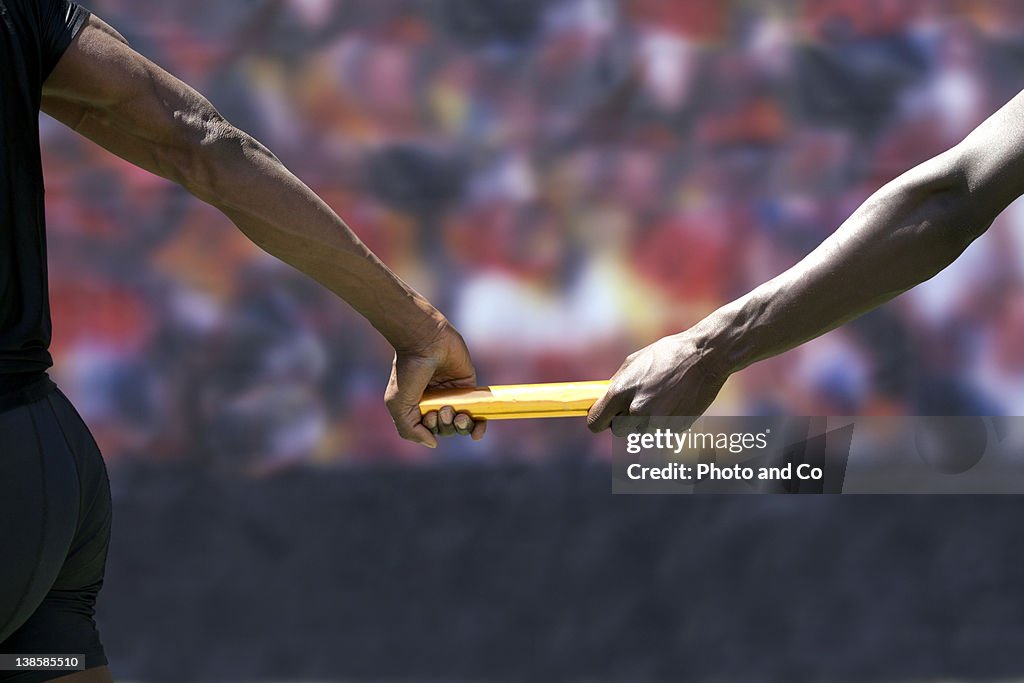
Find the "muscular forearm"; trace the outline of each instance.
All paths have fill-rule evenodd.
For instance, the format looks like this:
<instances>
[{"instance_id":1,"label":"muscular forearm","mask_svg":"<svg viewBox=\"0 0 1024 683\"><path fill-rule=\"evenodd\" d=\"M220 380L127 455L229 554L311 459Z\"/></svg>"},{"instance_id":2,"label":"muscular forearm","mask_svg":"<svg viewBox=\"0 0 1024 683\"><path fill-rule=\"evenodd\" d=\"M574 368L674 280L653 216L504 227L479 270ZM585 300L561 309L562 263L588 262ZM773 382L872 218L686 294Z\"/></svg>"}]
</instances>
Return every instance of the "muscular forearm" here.
<instances>
[{"instance_id":1,"label":"muscular forearm","mask_svg":"<svg viewBox=\"0 0 1024 683\"><path fill-rule=\"evenodd\" d=\"M53 99L44 103L49 113L99 144L132 163L178 183L199 198L223 211L246 235L263 249L316 279L355 308L398 349L414 350L430 340L446 319L375 257L327 204L298 179L263 145L225 121L203 97L186 90L184 101L176 103L170 115L161 107L149 115L167 120L152 133L88 107ZM131 113L142 119L148 112Z\"/></svg>"},{"instance_id":2,"label":"muscular forearm","mask_svg":"<svg viewBox=\"0 0 1024 683\"><path fill-rule=\"evenodd\" d=\"M970 191L956 148L904 174L875 193L840 228L798 264L739 299L719 309L698 325L702 348L725 373L736 371L758 360L781 353L822 334L871 309L935 275L953 261L993 221L995 213L977 209L977 199Z\"/></svg>"},{"instance_id":3,"label":"muscular forearm","mask_svg":"<svg viewBox=\"0 0 1024 683\"><path fill-rule=\"evenodd\" d=\"M225 124L214 141L194 150L196 157L188 165L188 178L183 184L198 197L223 211L243 233L263 249L314 278L347 302L361 314L397 348L412 349L433 339L446 320L436 309L385 266L317 195L286 169L272 153L250 136Z\"/></svg>"}]
</instances>

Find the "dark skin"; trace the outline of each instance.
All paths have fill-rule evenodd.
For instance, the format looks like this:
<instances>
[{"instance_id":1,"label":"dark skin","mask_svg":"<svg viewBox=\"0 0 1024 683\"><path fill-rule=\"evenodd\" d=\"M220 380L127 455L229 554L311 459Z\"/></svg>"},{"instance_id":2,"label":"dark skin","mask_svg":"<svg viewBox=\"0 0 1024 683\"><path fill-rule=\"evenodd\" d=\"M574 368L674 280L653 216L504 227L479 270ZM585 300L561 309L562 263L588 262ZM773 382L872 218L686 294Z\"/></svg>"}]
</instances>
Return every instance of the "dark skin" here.
<instances>
[{"instance_id":1,"label":"dark skin","mask_svg":"<svg viewBox=\"0 0 1024 683\"><path fill-rule=\"evenodd\" d=\"M956 147L913 168L880 189L814 251L790 269L716 311L690 329L661 339L628 357L613 377L610 389L590 410L587 424L595 432L609 428L615 416L700 416L707 410L730 375L759 360L782 353L827 332L889 300L940 272L960 255L1024 189L1024 96L1022 92L984 122Z\"/></svg>"},{"instance_id":2,"label":"dark skin","mask_svg":"<svg viewBox=\"0 0 1024 683\"><path fill-rule=\"evenodd\" d=\"M362 314L395 348L394 362L384 401L402 437L432 448L437 446L437 436L468 435L478 441L484 434L486 424L450 410L421 415L417 404L426 389L475 386L476 378L470 355L461 336L440 312L390 270L359 239L333 211L259 142L224 119L206 98L138 53L110 26L93 16L65 53L44 85L42 110L130 163L180 184L198 198L221 210L243 233L264 250L314 278Z\"/></svg>"}]
</instances>

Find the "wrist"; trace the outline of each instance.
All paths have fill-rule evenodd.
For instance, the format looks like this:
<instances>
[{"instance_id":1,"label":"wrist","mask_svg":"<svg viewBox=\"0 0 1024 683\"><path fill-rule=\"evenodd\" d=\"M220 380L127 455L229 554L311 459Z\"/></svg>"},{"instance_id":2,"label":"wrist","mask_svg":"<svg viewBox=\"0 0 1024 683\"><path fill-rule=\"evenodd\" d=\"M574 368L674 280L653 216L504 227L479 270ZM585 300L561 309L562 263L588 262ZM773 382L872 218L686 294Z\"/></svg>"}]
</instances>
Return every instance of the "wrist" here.
<instances>
[{"instance_id":1,"label":"wrist","mask_svg":"<svg viewBox=\"0 0 1024 683\"><path fill-rule=\"evenodd\" d=\"M714 312L689 331L693 336L692 340L702 364L706 367L709 373L724 380L753 362L753 347L744 333L744 326L738 322L736 313L724 307Z\"/></svg>"},{"instance_id":2,"label":"wrist","mask_svg":"<svg viewBox=\"0 0 1024 683\"><path fill-rule=\"evenodd\" d=\"M432 349L447 330L451 329L451 324L444 315L425 300L417 295L414 308L393 326L393 332L383 334L397 353L404 355L429 355Z\"/></svg>"}]
</instances>

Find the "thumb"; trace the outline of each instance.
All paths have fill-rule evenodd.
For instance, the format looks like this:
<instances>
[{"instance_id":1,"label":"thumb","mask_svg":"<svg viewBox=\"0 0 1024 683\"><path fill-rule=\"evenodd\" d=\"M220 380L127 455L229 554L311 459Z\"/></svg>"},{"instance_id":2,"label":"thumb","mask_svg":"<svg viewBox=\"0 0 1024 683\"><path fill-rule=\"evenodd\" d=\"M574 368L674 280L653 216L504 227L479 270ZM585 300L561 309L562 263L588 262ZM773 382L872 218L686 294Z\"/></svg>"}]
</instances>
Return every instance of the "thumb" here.
<instances>
[{"instance_id":1,"label":"thumb","mask_svg":"<svg viewBox=\"0 0 1024 683\"><path fill-rule=\"evenodd\" d=\"M629 406L628 397L613 384L599 400L593 405L588 413L587 420L588 428L595 433L601 432L609 427L613 419Z\"/></svg>"},{"instance_id":2,"label":"thumb","mask_svg":"<svg viewBox=\"0 0 1024 683\"><path fill-rule=\"evenodd\" d=\"M409 358L396 356L385 402L400 434L403 438L416 442L431 448L437 448L437 441L433 434L421 423L422 416L419 409L419 402L426 388L435 374L435 364L430 360L419 358Z\"/></svg>"}]
</instances>

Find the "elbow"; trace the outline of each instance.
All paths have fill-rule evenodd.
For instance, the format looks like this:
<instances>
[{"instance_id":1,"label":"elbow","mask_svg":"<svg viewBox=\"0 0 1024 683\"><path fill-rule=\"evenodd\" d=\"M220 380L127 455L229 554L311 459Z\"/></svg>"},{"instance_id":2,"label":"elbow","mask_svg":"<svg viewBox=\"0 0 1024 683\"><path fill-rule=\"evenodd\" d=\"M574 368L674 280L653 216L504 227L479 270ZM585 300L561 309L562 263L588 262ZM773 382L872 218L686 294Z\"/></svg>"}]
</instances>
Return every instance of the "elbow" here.
<instances>
[{"instance_id":1,"label":"elbow","mask_svg":"<svg viewBox=\"0 0 1024 683\"><path fill-rule=\"evenodd\" d=\"M176 113L175 117L179 124L175 142L165 147L165 158L162 165L167 169L166 176L182 186L197 198L212 205L220 207L230 203L231 188L244 181L244 164L263 149L251 136L231 124L215 112L199 116Z\"/></svg>"},{"instance_id":2,"label":"elbow","mask_svg":"<svg viewBox=\"0 0 1024 683\"><path fill-rule=\"evenodd\" d=\"M920 167L922 173L909 173L907 193L916 199L911 205L916 205L919 215L909 223L929 233L929 241L934 249L947 253L951 260L960 254L975 240L987 231L997 214L972 187L970 175L960 156L959 149L955 148Z\"/></svg>"},{"instance_id":3,"label":"elbow","mask_svg":"<svg viewBox=\"0 0 1024 683\"><path fill-rule=\"evenodd\" d=\"M955 185L934 198L932 212L936 216L936 220L943 228L941 232L954 256L958 256L972 243L987 231L1000 211L980 200L978 194L970 190L967 180L963 177Z\"/></svg>"},{"instance_id":4,"label":"elbow","mask_svg":"<svg viewBox=\"0 0 1024 683\"><path fill-rule=\"evenodd\" d=\"M926 277L931 278L958 258L991 225L992 219L977 210L973 203L971 194L958 187L952 187L929 196L922 206L922 219L914 227L925 234L919 243L923 252L917 256L927 262Z\"/></svg>"},{"instance_id":5,"label":"elbow","mask_svg":"<svg viewBox=\"0 0 1024 683\"><path fill-rule=\"evenodd\" d=\"M1012 174L1004 170L995 170L990 168L984 153L979 155L978 150L965 141L945 153L951 160L950 183L941 200L947 208L951 217L959 226L958 234L963 241L962 250L988 230L996 219L1020 194Z\"/></svg>"}]
</instances>

